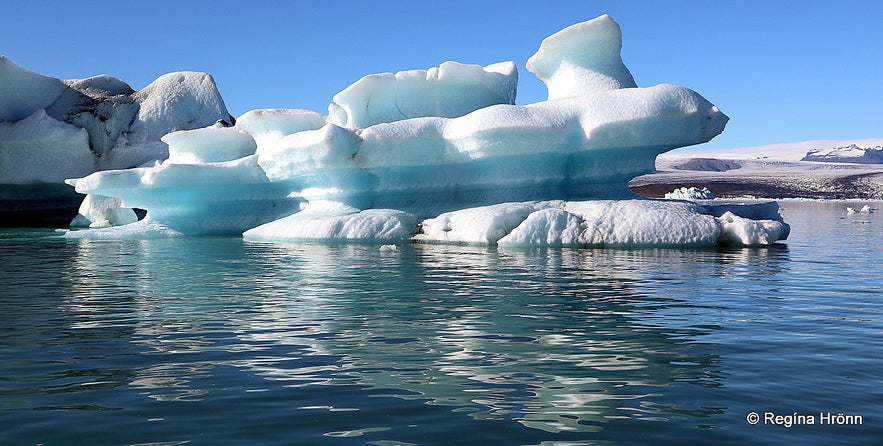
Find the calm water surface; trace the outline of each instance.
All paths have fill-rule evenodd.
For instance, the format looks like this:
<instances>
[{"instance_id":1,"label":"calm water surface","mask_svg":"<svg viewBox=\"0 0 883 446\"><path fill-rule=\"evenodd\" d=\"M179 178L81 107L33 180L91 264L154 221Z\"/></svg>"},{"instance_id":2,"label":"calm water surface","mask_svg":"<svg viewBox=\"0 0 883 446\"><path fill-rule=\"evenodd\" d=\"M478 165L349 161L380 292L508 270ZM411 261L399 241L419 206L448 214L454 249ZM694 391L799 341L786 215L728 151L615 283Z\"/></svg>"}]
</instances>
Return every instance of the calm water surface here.
<instances>
[{"instance_id":1,"label":"calm water surface","mask_svg":"<svg viewBox=\"0 0 883 446\"><path fill-rule=\"evenodd\" d=\"M397 445L474 444L873 444L883 440L883 206L872 202L875 213L846 215L847 203L784 202L782 213L794 229L788 242L767 248L606 250L518 249L404 244L394 253L381 252L375 245L250 243L237 238L193 238L133 241L66 240L47 230L2 230L0 240L0 445L260 444ZM757 425L747 422L752 411L761 417Z\"/></svg>"}]
</instances>

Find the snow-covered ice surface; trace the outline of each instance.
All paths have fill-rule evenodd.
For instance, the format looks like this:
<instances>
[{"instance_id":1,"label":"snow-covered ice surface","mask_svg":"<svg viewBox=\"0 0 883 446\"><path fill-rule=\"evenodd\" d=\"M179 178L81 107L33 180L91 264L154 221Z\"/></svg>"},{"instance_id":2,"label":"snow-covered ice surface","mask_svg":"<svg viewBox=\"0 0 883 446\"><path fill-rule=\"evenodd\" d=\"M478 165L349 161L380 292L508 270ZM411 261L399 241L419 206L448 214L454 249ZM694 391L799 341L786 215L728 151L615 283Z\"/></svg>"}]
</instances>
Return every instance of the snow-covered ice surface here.
<instances>
[{"instance_id":1,"label":"snow-covered ice surface","mask_svg":"<svg viewBox=\"0 0 883 446\"><path fill-rule=\"evenodd\" d=\"M656 161L657 172L635 178L630 184L633 190L642 195L650 197L659 197L679 187L706 187L718 197L842 199L883 199L883 164L872 164L843 157L836 162L803 161L809 152L848 154L836 148L848 148L853 145L864 148L872 148L883 145L883 138L854 140L819 140L730 149L680 149L660 155ZM857 156L864 154L863 150L849 152Z\"/></svg>"},{"instance_id":2,"label":"snow-covered ice surface","mask_svg":"<svg viewBox=\"0 0 883 446\"><path fill-rule=\"evenodd\" d=\"M622 37L618 24L612 20L598 19L572 25L545 39L541 44L539 49L527 62L527 69L536 75L548 88L550 100L582 95L588 92L637 87L633 77L621 59Z\"/></svg>"},{"instance_id":3,"label":"snow-covered ice surface","mask_svg":"<svg viewBox=\"0 0 883 446\"><path fill-rule=\"evenodd\" d=\"M301 240L352 240L388 243L409 240L424 242L513 246L593 247L680 246L711 246L726 244L750 246L767 245L787 237L790 227L782 221L775 203L754 206L737 204L708 205L650 200L617 200L561 201L547 201L503 203L448 212L421 221L412 214L393 209L370 209L361 211L355 208L322 204L282 219L245 231L244 238L255 241ZM739 217L735 212L751 217Z\"/></svg>"},{"instance_id":4,"label":"snow-covered ice surface","mask_svg":"<svg viewBox=\"0 0 883 446\"><path fill-rule=\"evenodd\" d=\"M449 242L519 246L557 246L580 247L605 246L711 246L723 243L742 245L765 245L786 237L790 229L779 217L777 209L765 216L770 219L754 220L738 217L728 210L720 217L714 217L709 209L693 203L641 200L596 200L592 201L568 202L507 203L446 213L421 223L422 233L415 236L416 240L435 242Z\"/></svg>"},{"instance_id":5,"label":"snow-covered ice surface","mask_svg":"<svg viewBox=\"0 0 883 446\"><path fill-rule=\"evenodd\" d=\"M329 105L329 118L332 123L341 127L362 128L381 123L421 117L457 117L490 105L515 103L517 80L517 68L513 62L503 62L484 67L448 61L427 70L412 70L395 73L384 73L365 76L333 97L333 103Z\"/></svg>"},{"instance_id":6,"label":"snow-covered ice surface","mask_svg":"<svg viewBox=\"0 0 883 446\"><path fill-rule=\"evenodd\" d=\"M704 246L725 243L748 245L768 244L787 237L788 229L774 205L716 207L680 201L639 200L627 188L632 177L653 171L655 156L675 148L706 142L722 131L728 118L702 96L687 88L670 84L639 88L620 58L621 38L619 26L607 15L566 28L544 40L527 65L549 88L549 100L524 106L514 105L517 71L511 61L484 66L446 62L435 68L366 76L333 97L328 118L305 110L263 110L246 113L232 126L219 125L167 134L161 140L169 144L169 159L151 166L100 172L68 181L79 192L119 198L122 206L147 209L147 218L135 224L67 233L72 237L137 237L185 234L240 233L249 240L355 240L391 244L402 241L523 246Z\"/></svg>"}]
</instances>

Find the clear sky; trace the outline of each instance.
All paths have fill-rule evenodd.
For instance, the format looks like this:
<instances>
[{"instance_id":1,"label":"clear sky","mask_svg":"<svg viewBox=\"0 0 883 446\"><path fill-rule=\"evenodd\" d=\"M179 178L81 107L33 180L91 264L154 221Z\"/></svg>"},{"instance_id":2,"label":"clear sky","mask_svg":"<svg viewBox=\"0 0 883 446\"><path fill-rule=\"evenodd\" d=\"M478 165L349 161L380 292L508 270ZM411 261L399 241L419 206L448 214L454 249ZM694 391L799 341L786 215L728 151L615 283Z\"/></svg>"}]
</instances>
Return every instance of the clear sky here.
<instances>
[{"instance_id":1,"label":"clear sky","mask_svg":"<svg viewBox=\"0 0 883 446\"><path fill-rule=\"evenodd\" d=\"M690 87L720 107L732 119L724 133L708 144L709 148L726 148L817 139L849 139L883 137L883 0L732 0L460 1L360 1L168 0L127 1L0 0L0 52L30 70L67 80L107 73L141 89L163 73L188 70L212 73L230 112L235 116L256 108L305 108L325 113L333 95L366 74L427 68L448 60L484 65L512 59L519 67L519 105L545 100L545 87L523 66L544 38L567 26L608 12L623 28L623 58L640 87L669 82Z\"/></svg>"}]
</instances>

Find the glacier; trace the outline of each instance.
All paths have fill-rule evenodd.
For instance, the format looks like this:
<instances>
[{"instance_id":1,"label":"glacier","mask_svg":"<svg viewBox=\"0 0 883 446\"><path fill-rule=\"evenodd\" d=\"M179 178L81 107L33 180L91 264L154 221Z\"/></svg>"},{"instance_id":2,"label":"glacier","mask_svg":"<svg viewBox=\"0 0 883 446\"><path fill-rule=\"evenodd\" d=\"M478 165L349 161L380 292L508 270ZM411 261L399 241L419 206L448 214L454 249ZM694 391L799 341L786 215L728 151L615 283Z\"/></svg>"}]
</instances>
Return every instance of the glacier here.
<instances>
[{"instance_id":1,"label":"glacier","mask_svg":"<svg viewBox=\"0 0 883 446\"><path fill-rule=\"evenodd\" d=\"M114 226L111 219L95 217L108 227L67 232L66 236L116 238L216 234L235 234L254 241L327 240L381 242L469 243L506 246L660 246L767 245L786 238L790 229L779 215L777 205L702 204L673 200L641 200L628 189L630 179L653 171L656 156L673 149L709 141L724 130L728 118L713 104L689 88L668 84L639 88L621 58L622 39L619 24L606 15L568 27L546 38L526 65L549 88L547 101L515 106L518 73L513 62L500 62L485 66L445 62L431 69L367 75L333 97L326 116L308 110L286 109L252 110L234 121L166 133L160 140L168 145L167 159L135 168L100 171L66 180L81 194L116 198L118 207L147 209L144 220ZM106 200L94 200L106 208L80 211L97 215L113 215Z\"/></svg>"},{"instance_id":2,"label":"glacier","mask_svg":"<svg viewBox=\"0 0 883 446\"><path fill-rule=\"evenodd\" d=\"M855 144L824 149L811 149L800 161L853 163L866 164L879 164L883 163L883 146L879 145L872 147L861 147Z\"/></svg>"}]
</instances>

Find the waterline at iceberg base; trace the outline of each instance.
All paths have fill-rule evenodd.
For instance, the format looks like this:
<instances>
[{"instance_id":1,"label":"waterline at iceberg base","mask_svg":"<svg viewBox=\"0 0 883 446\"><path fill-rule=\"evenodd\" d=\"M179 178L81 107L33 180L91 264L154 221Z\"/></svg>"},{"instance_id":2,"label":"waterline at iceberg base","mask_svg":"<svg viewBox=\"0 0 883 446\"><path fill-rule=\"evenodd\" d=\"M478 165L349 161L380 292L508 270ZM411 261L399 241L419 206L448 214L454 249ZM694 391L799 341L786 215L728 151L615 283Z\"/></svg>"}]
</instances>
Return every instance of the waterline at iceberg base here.
<instances>
[{"instance_id":1,"label":"waterline at iceberg base","mask_svg":"<svg viewBox=\"0 0 883 446\"><path fill-rule=\"evenodd\" d=\"M66 236L123 238L178 235L233 234L254 240L351 240L385 242L411 240L427 242L557 246L764 245L787 238L789 230L775 203L744 205L639 199L627 189L631 178L653 171L656 155L676 148L706 142L722 132L728 118L702 96L684 87L668 84L639 88L620 58L621 36L619 25L606 15L567 28L545 39L526 65L549 89L549 100L524 106L514 105L518 71L511 61L482 66L446 62L431 69L367 75L335 96L327 117L313 111L284 109L255 110L240 116L232 126L221 124L164 135L170 156L163 162L131 169L104 171L68 181L79 193L116 198L122 207L147 209L144 220L112 227L68 232ZM84 205L82 215L99 213Z\"/></svg>"},{"instance_id":2,"label":"waterline at iceberg base","mask_svg":"<svg viewBox=\"0 0 883 446\"><path fill-rule=\"evenodd\" d=\"M381 242L396 242L406 240L435 243L457 243L510 246L591 247L611 246L616 247L664 246L767 245L787 237L790 227L781 220L776 203L745 205L736 204L702 205L696 203L652 200L595 200L591 201L547 201L503 203L448 212L420 222L413 214L391 209L371 209L362 211L346 206L312 206L304 211L246 231L243 236L248 240L265 241L298 240L357 240ZM758 220L739 217L732 210L752 213Z\"/></svg>"}]
</instances>

